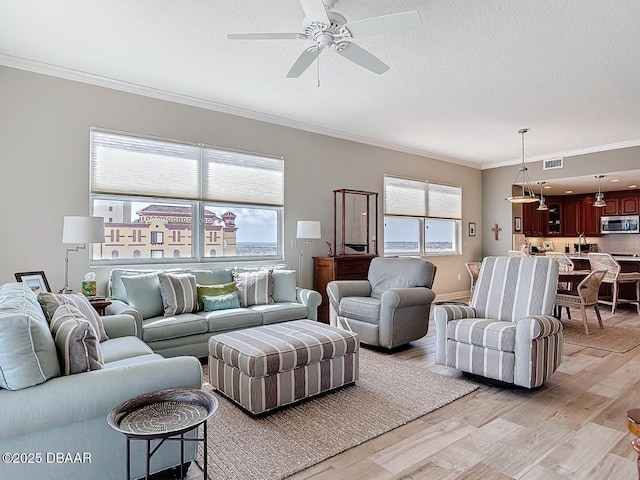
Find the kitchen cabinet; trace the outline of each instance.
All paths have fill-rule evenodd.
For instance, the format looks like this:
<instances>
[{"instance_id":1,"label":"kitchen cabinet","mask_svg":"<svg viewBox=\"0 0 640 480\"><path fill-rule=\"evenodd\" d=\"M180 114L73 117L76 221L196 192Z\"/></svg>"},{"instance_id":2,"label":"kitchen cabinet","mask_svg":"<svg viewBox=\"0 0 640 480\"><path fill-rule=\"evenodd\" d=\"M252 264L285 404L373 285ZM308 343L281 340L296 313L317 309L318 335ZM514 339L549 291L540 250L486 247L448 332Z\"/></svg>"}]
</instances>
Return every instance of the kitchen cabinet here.
<instances>
[{"instance_id":1,"label":"kitchen cabinet","mask_svg":"<svg viewBox=\"0 0 640 480\"><path fill-rule=\"evenodd\" d=\"M593 204L593 196L583 196L581 202L581 206L579 231L583 233L587 236L600 236L600 220L602 208L594 207Z\"/></svg>"},{"instance_id":2,"label":"kitchen cabinet","mask_svg":"<svg viewBox=\"0 0 640 480\"><path fill-rule=\"evenodd\" d=\"M577 236L582 232L581 227L581 211L582 203L580 198L576 196L569 196L564 197L563 210L562 235L565 236Z\"/></svg>"},{"instance_id":3,"label":"kitchen cabinet","mask_svg":"<svg viewBox=\"0 0 640 480\"><path fill-rule=\"evenodd\" d=\"M606 216L609 215L636 215L640 213L640 204L638 191L629 192L623 191L625 192L607 192L605 195L605 200L606 206L602 208L602 215Z\"/></svg>"},{"instance_id":4,"label":"kitchen cabinet","mask_svg":"<svg viewBox=\"0 0 640 480\"><path fill-rule=\"evenodd\" d=\"M549 201L548 206L547 219L547 235L552 236L558 236L563 234L562 225L562 217L563 207L562 202L558 201L553 202Z\"/></svg>"},{"instance_id":5,"label":"kitchen cabinet","mask_svg":"<svg viewBox=\"0 0 640 480\"><path fill-rule=\"evenodd\" d=\"M540 203L536 202L523 204L523 209L522 232L526 237L537 237L546 236L547 232L547 228L548 216L547 211L538 211L537 209Z\"/></svg>"}]
</instances>

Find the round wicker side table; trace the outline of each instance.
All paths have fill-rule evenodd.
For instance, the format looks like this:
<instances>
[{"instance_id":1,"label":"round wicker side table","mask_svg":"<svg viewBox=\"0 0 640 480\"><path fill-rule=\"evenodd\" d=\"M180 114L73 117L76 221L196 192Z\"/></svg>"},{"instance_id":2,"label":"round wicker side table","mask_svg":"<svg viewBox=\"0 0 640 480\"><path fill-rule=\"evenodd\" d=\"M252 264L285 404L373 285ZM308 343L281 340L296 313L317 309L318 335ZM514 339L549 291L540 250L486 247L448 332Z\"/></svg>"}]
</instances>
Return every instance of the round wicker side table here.
<instances>
[{"instance_id":1,"label":"round wicker side table","mask_svg":"<svg viewBox=\"0 0 640 480\"><path fill-rule=\"evenodd\" d=\"M210 393L196 389L170 389L141 395L124 402L112 409L107 418L108 424L114 429L124 434L126 439L127 479L131 478L130 440L146 440L147 452L145 478L149 478L151 458L166 440L175 440L181 442L181 478L184 478L184 441L203 441L204 451L204 478L208 479L207 466L207 426L206 421L214 414L218 407L218 400ZM185 434L197 428L203 424L203 438L185 438ZM160 441L151 449L151 440Z\"/></svg>"}]
</instances>

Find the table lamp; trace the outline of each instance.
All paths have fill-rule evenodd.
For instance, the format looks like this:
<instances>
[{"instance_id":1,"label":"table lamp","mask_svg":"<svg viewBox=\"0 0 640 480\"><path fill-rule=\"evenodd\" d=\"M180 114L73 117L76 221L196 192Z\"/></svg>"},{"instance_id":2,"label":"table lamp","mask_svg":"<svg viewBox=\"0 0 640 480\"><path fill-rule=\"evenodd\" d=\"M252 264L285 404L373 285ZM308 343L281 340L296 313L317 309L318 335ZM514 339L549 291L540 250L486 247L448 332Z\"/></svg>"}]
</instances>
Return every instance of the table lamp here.
<instances>
[{"instance_id":1,"label":"table lamp","mask_svg":"<svg viewBox=\"0 0 640 480\"><path fill-rule=\"evenodd\" d=\"M65 281L64 288L59 291L59 293L71 293L74 291L69 288L69 281L68 277L69 271L68 265L69 261L69 252L85 249L87 243L102 243L105 241L104 222L104 217L73 216L65 216L63 226L63 244L82 244L75 247L66 249L65 260Z\"/></svg>"}]
</instances>

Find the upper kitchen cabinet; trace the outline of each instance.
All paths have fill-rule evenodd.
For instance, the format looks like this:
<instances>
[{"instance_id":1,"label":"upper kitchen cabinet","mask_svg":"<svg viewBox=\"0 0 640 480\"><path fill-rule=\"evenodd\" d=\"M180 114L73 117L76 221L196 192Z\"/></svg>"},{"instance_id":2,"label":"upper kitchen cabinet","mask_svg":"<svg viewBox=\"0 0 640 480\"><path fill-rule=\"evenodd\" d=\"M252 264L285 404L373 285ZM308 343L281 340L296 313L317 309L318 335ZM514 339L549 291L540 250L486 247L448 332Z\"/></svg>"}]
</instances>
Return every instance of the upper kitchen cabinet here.
<instances>
[{"instance_id":1,"label":"upper kitchen cabinet","mask_svg":"<svg viewBox=\"0 0 640 480\"><path fill-rule=\"evenodd\" d=\"M567 196L563 198L563 207L562 236L576 236L582 232L581 227L581 213L582 205L581 198L577 196Z\"/></svg>"},{"instance_id":2,"label":"upper kitchen cabinet","mask_svg":"<svg viewBox=\"0 0 640 480\"><path fill-rule=\"evenodd\" d=\"M547 234L550 236L558 236L563 234L562 223L562 216L563 208L562 203L563 202L549 199L548 204L548 210L547 214L548 218L547 225Z\"/></svg>"},{"instance_id":3,"label":"upper kitchen cabinet","mask_svg":"<svg viewBox=\"0 0 640 480\"><path fill-rule=\"evenodd\" d=\"M602 211L605 207L600 208L593 206L594 198L593 196L584 196L581 200L580 225L580 232L588 236L600 236L600 219Z\"/></svg>"},{"instance_id":4,"label":"upper kitchen cabinet","mask_svg":"<svg viewBox=\"0 0 640 480\"><path fill-rule=\"evenodd\" d=\"M605 194L605 198L606 206L602 208L602 215L606 216L613 215L625 215L640 214L638 191L621 191L619 192L609 192Z\"/></svg>"},{"instance_id":5,"label":"upper kitchen cabinet","mask_svg":"<svg viewBox=\"0 0 640 480\"><path fill-rule=\"evenodd\" d=\"M537 209L539 205L538 201L533 203L526 203L522 205L523 214L522 229L523 234L528 237L539 237L546 236L547 232L547 227L548 215L547 211L538 211Z\"/></svg>"}]
</instances>

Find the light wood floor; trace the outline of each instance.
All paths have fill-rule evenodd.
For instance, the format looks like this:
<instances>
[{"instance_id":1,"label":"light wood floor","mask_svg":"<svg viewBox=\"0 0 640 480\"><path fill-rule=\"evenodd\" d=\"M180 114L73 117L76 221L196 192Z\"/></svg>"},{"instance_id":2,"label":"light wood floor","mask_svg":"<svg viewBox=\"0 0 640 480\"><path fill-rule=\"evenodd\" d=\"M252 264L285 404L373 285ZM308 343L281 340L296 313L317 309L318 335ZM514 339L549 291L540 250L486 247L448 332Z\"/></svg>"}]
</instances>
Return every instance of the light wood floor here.
<instances>
[{"instance_id":1,"label":"light wood floor","mask_svg":"<svg viewBox=\"0 0 640 480\"><path fill-rule=\"evenodd\" d=\"M535 480L637 480L636 457L630 445L632 437L626 428L626 410L640 407L640 346L624 354L619 354L565 344L563 364L543 386L537 389L503 388L482 384L478 390L436 411L296 474L289 480L374 480L461 479L505 480L512 479ZM461 372L435 364L435 328L432 324L427 336L411 344L409 348L391 355L416 366L447 375L459 377ZM604 324L621 324L640 327L640 317L631 309L619 309L614 317L607 307L602 307ZM194 480L202 479L202 472L193 465L187 478ZM597 329L595 317L592 313L591 324ZM571 315L580 318L577 310Z\"/></svg>"}]
</instances>

